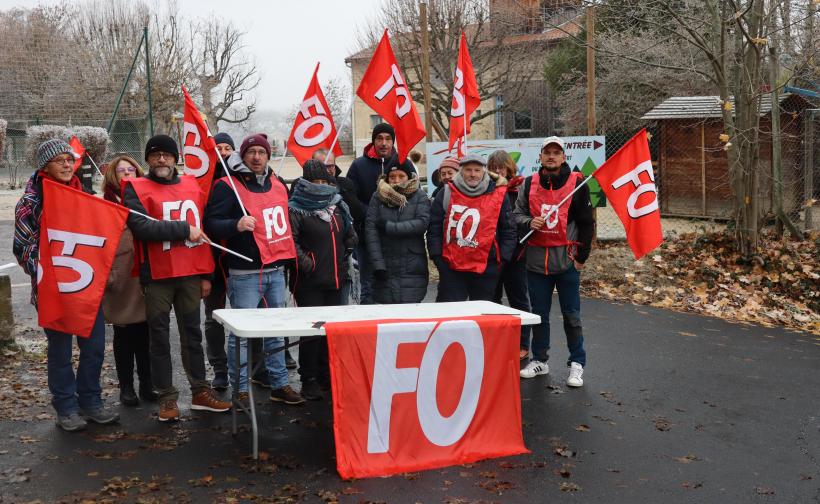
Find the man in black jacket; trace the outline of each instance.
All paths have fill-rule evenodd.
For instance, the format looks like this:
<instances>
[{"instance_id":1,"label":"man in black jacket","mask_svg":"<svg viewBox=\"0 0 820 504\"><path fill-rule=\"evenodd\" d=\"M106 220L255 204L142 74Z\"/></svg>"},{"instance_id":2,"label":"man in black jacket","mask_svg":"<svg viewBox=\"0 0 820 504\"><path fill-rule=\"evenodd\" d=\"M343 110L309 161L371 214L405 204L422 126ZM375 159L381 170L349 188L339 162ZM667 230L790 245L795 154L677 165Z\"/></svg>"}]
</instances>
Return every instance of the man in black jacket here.
<instances>
[{"instance_id":1,"label":"man in black jacket","mask_svg":"<svg viewBox=\"0 0 820 504\"><path fill-rule=\"evenodd\" d=\"M578 387L583 385L583 370L586 363L580 314L580 272L590 253L594 222L588 187L584 185L575 192L570 200L559 207L557 205L583 182L583 174L572 171L566 161L563 141L557 137L548 137L543 143L540 156L541 166L538 172L526 180L516 202L514 216L520 234L533 231L527 242L526 261L528 287L533 311L541 317L541 323L533 328L532 351L534 359L520 372L521 378L530 378L550 372L547 362L550 343L549 315L553 290L557 290L569 352L567 386Z\"/></svg>"},{"instance_id":2,"label":"man in black jacket","mask_svg":"<svg viewBox=\"0 0 820 504\"><path fill-rule=\"evenodd\" d=\"M511 261L516 241L516 235L506 194L505 179L488 173L485 160L479 156L469 155L460 160L460 170L452 180L452 185L445 185L432 202L427 241L429 255L439 271L439 300L445 302L472 300L493 300L499 272L505 263Z\"/></svg>"},{"instance_id":3,"label":"man in black jacket","mask_svg":"<svg viewBox=\"0 0 820 504\"><path fill-rule=\"evenodd\" d=\"M175 421L179 419L178 392L173 384L169 337L170 311L174 309L180 334L182 361L192 392L192 409L219 412L230 410L230 404L217 398L206 379L200 320L200 299L208 294L213 266L211 252L202 240L206 237L198 227L203 210L202 192L194 177L178 176L175 165L179 156L176 141L165 135L156 135L147 142L144 156L150 168L147 176L129 179L124 189L124 205L140 214L130 212L127 223L140 247L140 278L145 287L146 316L149 327L151 368L152 379L159 396L160 407L158 417L159 421Z\"/></svg>"},{"instance_id":4,"label":"man in black jacket","mask_svg":"<svg viewBox=\"0 0 820 504\"><path fill-rule=\"evenodd\" d=\"M205 334L207 358L214 371L213 388L217 390L226 390L228 383L228 374L224 327L212 318L213 310L226 308L226 284L227 270L224 263L226 256L220 249L212 248L215 265L215 270L211 283L212 287L208 296L204 299L205 313ZM224 163L235 150L235 145L231 135L221 132L214 136L215 144ZM218 160L214 169L213 184L226 175L222 163Z\"/></svg>"},{"instance_id":5,"label":"man in black jacket","mask_svg":"<svg viewBox=\"0 0 820 504\"><path fill-rule=\"evenodd\" d=\"M205 228L211 237L226 241L229 248L252 259L251 263L231 255L227 260L228 274L227 289L231 308L284 307L286 302L284 266L296 256L288 217L287 188L277 179L272 177L268 164L271 148L265 135L257 134L244 139L239 152L228 157L228 170L233 182L226 178L219 181L214 186L205 216ZM289 386L284 351L276 351L284 345L282 338L264 338L264 344L268 383L271 389L270 400L290 404L301 404L305 400ZM228 359L229 377L235 395L240 402L246 402L248 393L247 352L248 343L246 338L241 338L240 369L236 369L236 335L230 334L228 340Z\"/></svg>"},{"instance_id":6,"label":"man in black jacket","mask_svg":"<svg viewBox=\"0 0 820 504\"><path fill-rule=\"evenodd\" d=\"M379 178L385 171L385 167L398 164L398 152L394 149L395 133L393 127L385 123L380 123L373 128L371 143L365 146L363 155L353 161L347 174L348 179L356 185L358 198L365 213L373 194L376 190ZM359 264L361 289L361 304L373 304L371 285L373 272L363 239L356 251L356 257ZM401 164L403 169L409 172L416 172L410 160L406 159Z\"/></svg>"}]
</instances>

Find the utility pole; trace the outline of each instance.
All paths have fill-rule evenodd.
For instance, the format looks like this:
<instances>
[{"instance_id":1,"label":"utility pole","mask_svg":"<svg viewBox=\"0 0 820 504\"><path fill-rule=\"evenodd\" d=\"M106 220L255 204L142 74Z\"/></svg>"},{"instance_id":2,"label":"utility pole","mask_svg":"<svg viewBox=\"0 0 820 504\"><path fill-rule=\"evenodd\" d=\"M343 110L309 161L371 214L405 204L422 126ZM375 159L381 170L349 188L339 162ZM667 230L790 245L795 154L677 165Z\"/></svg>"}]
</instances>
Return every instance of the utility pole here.
<instances>
[{"instance_id":1,"label":"utility pole","mask_svg":"<svg viewBox=\"0 0 820 504\"><path fill-rule=\"evenodd\" d=\"M586 62L587 84L587 134L592 136L596 134L596 98L595 94L596 90L595 79L595 52L594 48L595 30L595 7L591 3L586 10ZM595 223L593 229L593 240L597 240L597 208L593 208L593 217Z\"/></svg>"},{"instance_id":2,"label":"utility pole","mask_svg":"<svg viewBox=\"0 0 820 504\"><path fill-rule=\"evenodd\" d=\"M150 67L150 57L148 33L148 28L144 26L143 32L144 36L145 50L146 66L147 88L148 107L148 111L150 130L150 135L154 136L154 126L152 106L152 91Z\"/></svg>"},{"instance_id":3,"label":"utility pole","mask_svg":"<svg viewBox=\"0 0 820 504\"><path fill-rule=\"evenodd\" d=\"M432 131L432 118L430 88L429 57L429 32L428 27L427 4L425 1L420 1L419 6L420 24L422 47L422 80L425 115L426 142L430 142L433 140Z\"/></svg>"}]
</instances>

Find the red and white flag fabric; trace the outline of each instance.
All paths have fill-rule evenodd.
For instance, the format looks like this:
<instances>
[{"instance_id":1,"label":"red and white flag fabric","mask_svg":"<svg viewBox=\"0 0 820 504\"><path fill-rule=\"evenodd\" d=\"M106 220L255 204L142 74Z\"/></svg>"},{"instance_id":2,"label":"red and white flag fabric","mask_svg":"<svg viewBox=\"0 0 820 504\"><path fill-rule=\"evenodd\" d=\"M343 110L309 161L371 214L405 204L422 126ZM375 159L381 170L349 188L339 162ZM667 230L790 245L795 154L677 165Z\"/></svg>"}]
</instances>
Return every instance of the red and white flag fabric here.
<instances>
[{"instance_id":1,"label":"red and white flag fabric","mask_svg":"<svg viewBox=\"0 0 820 504\"><path fill-rule=\"evenodd\" d=\"M646 130L642 129L592 174L598 182L624 226L628 242L636 260L653 250L663 242L663 237L658 199Z\"/></svg>"},{"instance_id":2,"label":"red and white flag fabric","mask_svg":"<svg viewBox=\"0 0 820 504\"><path fill-rule=\"evenodd\" d=\"M462 157L465 153L465 140L471 129L470 117L480 105L481 101L472 62L468 51L466 35L462 32L460 41L458 59L455 74L452 104L450 114L449 139L448 150L452 151L454 145L458 145L457 156Z\"/></svg>"},{"instance_id":3,"label":"red and white flag fabric","mask_svg":"<svg viewBox=\"0 0 820 504\"><path fill-rule=\"evenodd\" d=\"M337 140L337 130L330 110L318 80L319 63L317 63L313 76L303 100L298 109L293 127L288 140L288 149L298 161L301 166L311 158L316 149L322 148L329 149L333 143L333 153L337 156L341 156L343 152Z\"/></svg>"},{"instance_id":4,"label":"red and white flag fabric","mask_svg":"<svg viewBox=\"0 0 820 504\"><path fill-rule=\"evenodd\" d=\"M488 458L527 453L522 433L518 349L520 336L520 318L509 316L479 316L479 317L400 321L393 320L329 323L324 326L328 339L333 396L334 428L338 474L344 479L379 476L468 463Z\"/></svg>"},{"instance_id":5,"label":"red and white flag fabric","mask_svg":"<svg viewBox=\"0 0 820 504\"><path fill-rule=\"evenodd\" d=\"M90 336L129 211L123 207L47 179L43 179L43 203L39 244L38 291L38 312L39 326L83 337ZM78 218L78 216L93 216L93 218Z\"/></svg>"},{"instance_id":6,"label":"red and white flag fabric","mask_svg":"<svg viewBox=\"0 0 820 504\"><path fill-rule=\"evenodd\" d=\"M83 157L86 155L86 150L80 141L76 136L72 136L70 140L69 139L69 144L74 152L75 159L74 168L73 167L75 174L79 168L82 164Z\"/></svg>"},{"instance_id":7,"label":"red and white flag fabric","mask_svg":"<svg viewBox=\"0 0 820 504\"><path fill-rule=\"evenodd\" d=\"M425 130L405 79L399 67L388 38L387 30L385 30L383 36L374 53L370 63L361 81L356 93L359 97L393 127L396 133L395 143L400 162L404 162L410 150L425 137Z\"/></svg>"},{"instance_id":8,"label":"red and white flag fabric","mask_svg":"<svg viewBox=\"0 0 820 504\"><path fill-rule=\"evenodd\" d=\"M203 208L207 202L211 189L216 165L219 161L215 142L202 116L184 86L182 90L184 95L183 144L184 173L196 177L204 196Z\"/></svg>"}]
</instances>

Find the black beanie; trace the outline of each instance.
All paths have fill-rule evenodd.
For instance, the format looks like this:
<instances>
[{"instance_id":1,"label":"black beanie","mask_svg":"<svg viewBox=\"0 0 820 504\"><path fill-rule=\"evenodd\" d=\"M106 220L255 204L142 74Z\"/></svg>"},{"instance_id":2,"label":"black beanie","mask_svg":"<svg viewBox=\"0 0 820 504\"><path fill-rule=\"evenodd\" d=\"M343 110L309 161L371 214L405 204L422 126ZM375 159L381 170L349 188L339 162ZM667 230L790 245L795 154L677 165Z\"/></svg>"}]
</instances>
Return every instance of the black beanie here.
<instances>
[{"instance_id":1,"label":"black beanie","mask_svg":"<svg viewBox=\"0 0 820 504\"><path fill-rule=\"evenodd\" d=\"M229 134L222 132L215 134L214 138L215 144L226 144L230 145L233 150L236 150L234 142L232 138Z\"/></svg>"},{"instance_id":2,"label":"black beanie","mask_svg":"<svg viewBox=\"0 0 820 504\"><path fill-rule=\"evenodd\" d=\"M167 135L155 135L148 140L145 149L145 160L147 161L150 153L159 151L168 153L173 155L175 159L175 163L177 163L179 159L179 154L177 144L174 139Z\"/></svg>"},{"instance_id":3,"label":"black beanie","mask_svg":"<svg viewBox=\"0 0 820 504\"><path fill-rule=\"evenodd\" d=\"M372 133L371 140L374 143L377 136L382 133L388 133L395 142L395 132L394 128L390 125L386 123L380 123L375 126Z\"/></svg>"},{"instance_id":4,"label":"black beanie","mask_svg":"<svg viewBox=\"0 0 820 504\"><path fill-rule=\"evenodd\" d=\"M331 184L336 185L336 180L328 173L326 165L320 161L311 159L312 160L307 160L303 166L303 173L302 177L309 182L316 180L324 180Z\"/></svg>"},{"instance_id":5,"label":"black beanie","mask_svg":"<svg viewBox=\"0 0 820 504\"><path fill-rule=\"evenodd\" d=\"M402 163L398 163L397 158L393 157L393 162L386 165L384 169L384 174L386 178L391 172L399 170L405 172L408 178L409 179L413 179L415 171L412 164L410 163L409 159Z\"/></svg>"}]
</instances>

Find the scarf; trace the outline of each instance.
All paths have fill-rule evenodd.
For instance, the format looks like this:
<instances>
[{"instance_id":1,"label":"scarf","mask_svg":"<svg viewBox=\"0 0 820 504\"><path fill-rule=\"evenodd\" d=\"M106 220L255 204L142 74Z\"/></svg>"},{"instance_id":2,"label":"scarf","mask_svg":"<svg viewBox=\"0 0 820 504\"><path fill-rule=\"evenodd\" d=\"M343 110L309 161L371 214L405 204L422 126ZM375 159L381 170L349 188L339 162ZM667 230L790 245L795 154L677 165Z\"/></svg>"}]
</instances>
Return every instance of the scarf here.
<instances>
[{"instance_id":1,"label":"scarf","mask_svg":"<svg viewBox=\"0 0 820 504\"><path fill-rule=\"evenodd\" d=\"M414 174L413 178L399 184L392 185L387 182L385 175L379 178L377 190L377 198L384 204L389 207L393 207L404 208L407 202L407 197L412 196L419 188L419 178Z\"/></svg>"},{"instance_id":2,"label":"scarf","mask_svg":"<svg viewBox=\"0 0 820 504\"><path fill-rule=\"evenodd\" d=\"M489 187L490 177L486 169L482 178L475 187L471 187L467 184L462 175L459 171L453 179L452 182L459 191L466 196L471 197L477 197L485 193Z\"/></svg>"},{"instance_id":3,"label":"scarf","mask_svg":"<svg viewBox=\"0 0 820 504\"><path fill-rule=\"evenodd\" d=\"M289 199L289 208L302 215L314 215L328 222L332 216L337 206L341 208L345 226L352 225L352 220L348 207L340 195L336 186L311 183L303 178L299 178Z\"/></svg>"}]
</instances>

